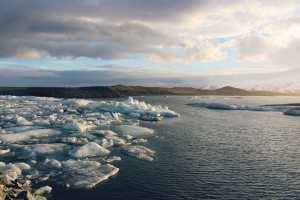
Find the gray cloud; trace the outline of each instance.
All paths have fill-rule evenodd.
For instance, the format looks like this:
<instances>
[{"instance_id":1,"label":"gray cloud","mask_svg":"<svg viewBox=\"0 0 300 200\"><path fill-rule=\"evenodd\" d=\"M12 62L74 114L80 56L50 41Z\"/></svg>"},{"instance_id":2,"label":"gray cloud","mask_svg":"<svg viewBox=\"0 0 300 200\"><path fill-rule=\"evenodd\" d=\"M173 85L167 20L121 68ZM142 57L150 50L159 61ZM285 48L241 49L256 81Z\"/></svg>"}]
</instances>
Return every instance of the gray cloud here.
<instances>
[{"instance_id":1,"label":"gray cloud","mask_svg":"<svg viewBox=\"0 0 300 200\"><path fill-rule=\"evenodd\" d=\"M17 65L12 65L8 67L0 68L0 72L1 86L48 86L66 86L70 87L83 86L115 85L119 84L128 85L154 86L169 87L179 86L184 87L206 88L215 87L232 86L247 89L282 91L294 91L299 90L300 84L299 78L300 70L296 69L273 73L250 74L230 75L206 76L199 74L192 73L178 69L168 70L164 69L148 69L136 67L116 66L100 66L99 69L87 71L85 70L67 70L63 71L45 70Z\"/></svg>"},{"instance_id":2,"label":"gray cloud","mask_svg":"<svg viewBox=\"0 0 300 200\"><path fill-rule=\"evenodd\" d=\"M49 1L33 0L20 1L16 0L1 0L0 5L0 57L35 58L46 56L50 56L59 58L68 57L74 58L83 57L109 59L129 58L133 54L145 54L148 60L158 62L175 62L208 61L226 59L226 47L217 42L218 38L248 34L252 31L265 31L268 24L273 24L278 19L278 24L284 24L281 16L287 16L299 8L299 1L293 0L288 1L268 0L253 2L249 0L223 0L219 1L211 0L92 0L53 0ZM273 31L281 28L270 25L269 29ZM295 26L296 20L290 20L291 26ZM289 51L296 48L285 48ZM282 61L276 63L286 64Z\"/></svg>"}]
</instances>

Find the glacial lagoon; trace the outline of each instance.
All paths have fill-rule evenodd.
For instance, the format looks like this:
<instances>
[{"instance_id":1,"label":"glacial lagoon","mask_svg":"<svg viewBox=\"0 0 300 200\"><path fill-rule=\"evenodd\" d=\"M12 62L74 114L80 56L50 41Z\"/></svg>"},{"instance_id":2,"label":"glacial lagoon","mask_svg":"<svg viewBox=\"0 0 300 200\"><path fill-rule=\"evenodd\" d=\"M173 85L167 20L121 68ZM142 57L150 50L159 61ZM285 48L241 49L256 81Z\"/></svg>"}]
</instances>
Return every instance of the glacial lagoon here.
<instances>
[{"instance_id":1,"label":"glacial lagoon","mask_svg":"<svg viewBox=\"0 0 300 200\"><path fill-rule=\"evenodd\" d=\"M51 199L218 199L297 198L300 194L299 165L300 117L283 114L287 108L260 107L262 105L300 102L300 97L238 97L211 96L205 97L169 96L151 96L116 100L109 103L105 100L66 100L49 98L21 97L7 97L1 97L1 142L1 170L18 168L24 176L31 180L35 189L47 185L52 188ZM164 120L157 122L138 121L138 116L145 115L164 115ZM248 108L246 109L221 109L225 104L229 108ZM18 176L19 170L10 175ZM203 106L189 106L191 104Z\"/></svg>"}]
</instances>

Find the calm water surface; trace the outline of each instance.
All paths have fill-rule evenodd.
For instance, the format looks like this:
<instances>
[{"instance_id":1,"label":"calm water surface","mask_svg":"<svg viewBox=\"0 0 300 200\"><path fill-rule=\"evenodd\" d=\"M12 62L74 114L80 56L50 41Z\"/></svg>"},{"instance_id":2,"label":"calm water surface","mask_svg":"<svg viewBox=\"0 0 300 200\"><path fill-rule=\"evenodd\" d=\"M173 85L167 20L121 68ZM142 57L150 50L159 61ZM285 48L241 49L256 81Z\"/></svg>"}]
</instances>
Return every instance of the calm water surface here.
<instances>
[{"instance_id":1,"label":"calm water surface","mask_svg":"<svg viewBox=\"0 0 300 200\"><path fill-rule=\"evenodd\" d=\"M156 135L164 137L160 139L149 137L146 146L156 151L156 156L153 162L142 161L120 154L122 161L113 164L120 168L120 172L114 177L90 190L73 190L50 184L53 186L52 199L87 199L91 200L138 199L238 199L293 199L300 198L300 117L286 116L279 112L230 111L212 110L201 108L186 107L186 103L205 102L216 102L247 105L256 105L282 103L300 103L300 97L245 97L241 98L223 97L202 98L182 97L160 97L142 97L136 98L148 103L165 105L182 115L180 118L170 119L156 123L142 122L141 125L155 130Z\"/></svg>"}]
</instances>

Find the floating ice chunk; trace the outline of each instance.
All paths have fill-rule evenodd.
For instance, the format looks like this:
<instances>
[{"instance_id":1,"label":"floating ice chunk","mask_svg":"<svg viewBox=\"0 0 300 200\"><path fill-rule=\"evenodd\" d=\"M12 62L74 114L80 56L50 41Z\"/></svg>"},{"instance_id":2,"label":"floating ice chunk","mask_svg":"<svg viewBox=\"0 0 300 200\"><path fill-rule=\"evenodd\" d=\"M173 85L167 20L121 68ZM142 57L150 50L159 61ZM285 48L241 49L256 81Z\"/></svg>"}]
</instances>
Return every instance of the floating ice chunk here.
<instances>
[{"instance_id":1,"label":"floating ice chunk","mask_svg":"<svg viewBox=\"0 0 300 200\"><path fill-rule=\"evenodd\" d=\"M11 109L2 109L0 112L4 114L8 114L15 113L15 110Z\"/></svg>"},{"instance_id":2,"label":"floating ice chunk","mask_svg":"<svg viewBox=\"0 0 300 200\"><path fill-rule=\"evenodd\" d=\"M112 135L108 135L104 138L108 141L109 141L109 143L113 142L113 145L116 146L125 145L126 143L126 141L116 136Z\"/></svg>"},{"instance_id":3,"label":"floating ice chunk","mask_svg":"<svg viewBox=\"0 0 300 200\"><path fill-rule=\"evenodd\" d=\"M57 160L53 159L46 159L44 164L45 164L50 167L50 169L54 168L59 169L61 168L61 162Z\"/></svg>"},{"instance_id":4,"label":"floating ice chunk","mask_svg":"<svg viewBox=\"0 0 300 200\"><path fill-rule=\"evenodd\" d=\"M136 139L131 142L133 143L145 143L148 141L146 139L140 138L141 139Z\"/></svg>"},{"instance_id":5,"label":"floating ice chunk","mask_svg":"<svg viewBox=\"0 0 300 200\"><path fill-rule=\"evenodd\" d=\"M104 138L103 140L102 138L101 145L102 147L107 148L112 147L114 144L113 140Z\"/></svg>"},{"instance_id":6,"label":"floating ice chunk","mask_svg":"<svg viewBox=\"0 0 300 200\"><path fill-rule=\"evenodd\" d=\"M21 126L19 127L11 127L6 129L7 131L11 131L15 133L27 131L32 130L41 129L44 127L38 126Z\"/></svg>"},{"instance_id":7,"label":"floating ice chunk","mask_svg":"<svg viewBox=\"0 0 300 200\"><path fill-rule=\"evenodd\" d=\"M85 140L85 138L89 139L93 139L97 137L89 133L85 132L86 133L78 132L78 133L74 133L70 135L71 137L84 138Z\"/></svg>"},{"instance_id":8,"label":"floating ice chunk","mask_svg":"<svg viewBox=\"0 0 300 200\"><path fill-rule=\"evenodd\" d=\"M94 130L90 132L96 135L104 136L108 135L112 135L116 136L118 134L110 130Z\"/></svg>"},{"instance_id":9,"label":"floating ice chunk","mask_svg":"<svg viewBox=\"0 0 300 200\"><path fill-rule=\"evenodd\" d=\"M155 116L158 115L165 117L179 117L180 115L170 110L166 107L158 106L153 106L144 102L140 102L129 97L126 101L120 102L114 102L116 101L110 102L102 102L99 104L88 105L90 106L86 107L91 110L100 110L110 112L118 112L122 114L129 115L130 113L135 113L134 116L135 116L136 118L137 114L142 115L146 115L147 113ZM134 114L130 114L132 118ZM107 115L109 114L104 114ZM111 116L106 116L109 117Z\"/></svg>"},{"instance_id":10,"label":"floating ice chunk","mask_svg":"<svg viewBox=\"0 0 300 200\"><path fill-rule=\"evenodd\" d=\"M120 161L121 159L121 157L115 156L113 156L113 157L105 159L104 160L105 162L110 163L116 161Z\"/></svg>"},{"instance_id":11,"label":"floating ice chunk","mask_svg":"<svg viewBox=\"0 0 300 200\"><path fill-rule=\"evenodd\" d=\"M66 148L66 145L65 144L57 143L53 143L51 144L42 144L26 145L22 145L22 149L26 152L31 153L43 155L57 153L55 152L62 151L65 146Z\"/></svg>"},{"instance_id":12,"label":"floating ice chunk","mask_svg":"<svg viewBox=\"0 0 300 200\"><path fill-rule=\"evenodd\" d=\"M88 142L87 138L83 138L71 137L63 137L59 138L55 141L60 143L75 144L84 144L88 143Z\"/></svg>"},{"instance_id":13,"label":"floating ice chunk","mask_svg":"<svg viewBox=\"0 0 300 200\"><path fill-rule=\"evenodd\" d=\"M300 107L296 107L296 108L289 109L285 111L284 112L285 115L300 116Z\"/></svg>"},{"instance_id":14,"label":"floating ice chunk","mask_svg":"<svg viewBox=\"0 0 300 200\"><path fill-rule=\"evenodd\" d=\"M66 100L59 102L63 105L67 105L68 106L72 105L79 106L85 106L94 102L90 100L80 99L68 99L70 100Z\"/></svg>"},{"instance_id":15,"label":"floating ice chunk","mask_svg":"<svg viewBox=\"0 0 300 200\"><path fill-rule=\"evenodd\" d=\"M264 107L260 106L256 107L253 106L251 107L246 108L251 111L276 111L278 110L268 107Z\"/></svg>"},{"instance_id":16,"label":"floating ice chunk","mask_svg":"<svg viewBox=\"0 0 300 200\"><path fill-rule=\"evenodd\" d=\"M18 167L18 168L22 170L27 171L31 169L31 166L26 163L22 162L17 162L19 163L14 163L12 164Z\"/></svg>"},{"instance_id":17,"label":"floating ice chunk","mask_svg":"<svg viewBox=\"0 0 300 200\"><path fill-rule=\"evenodd\" d=\"M62 166L61 162L55 159L46 159L44 163L44 164L50 168L50 169L57 168L55 169L60 169Z\"/></svg>"},{"instance_id":18,"label":"floating ice chunk","mask_svg":"<svg viewBox=\"0 0 300 200\"><path fill-rule=\"evenodd\" d=\"M55 122L56 118L57 120L57 116L53 115L50 115L48 118L50 123L51 121L52 123Z\"/></svg>"},{"instance_id":19,"label":"floating ice chunk","mask_svg":"<svg viewBox=\"0 0 300 200\"><path fill-rule=\"evenodd\" d=\"M15 118L14 117L13 115L12 115L5 115L7 116L3 116L2 121L10 121Z\"/></svg>"},{"instance_id":20,"label":"floating ice chunk","mask_svg":"<svg viewBox=\"0 0 300 200\"><path fill-rule=\"evenodd\" d=\"M130 135L134 137L136 137L152 134L154 133L154 131L148 128L141 127L133 125L121 125L116 128L116 129L118 132L124 136L125 135Z\"/></svg>"},{"instance_id":21,"label":"floating ice chunk","mask_svg":"<svg viewBox=\"0 0 300 200\"><path fill-rule=\"evenodd\" d=\"M43 195L51 193L52 189L50 186L44 186L36 190L34 194L39 195Z\"/></svg>"},{"instance_id":22,"label":"floating ice chunk","mask_svg":"<svg viewBox=\"0 0 300 200\"><path fill-rule=\"evenodd\" d=\"M61 133L60 131L51 129L38 129L36 130L32 130L23 132L8 134L1 134L0 137L0 141L8 143L13 143L17 142L26 141L34 137L37 138L59 134Z\"/></svg>"},{"instance_id":23,"label":"floating ice chunk","mask_svg":"<svg viewBox=\"0 0 300 200\"><path fill-rule=\"evenodd\" d=\"M138 159L149 161L152 161L153 159L152 157L155 153L156 152L152 150L143 146L142 146L136 145L138 146L126 146L122 147L121 152L129 156L134 157Z\"/></svg>"},{"instance_id":24,"label":"floating ice chunk","mask_svg":"<svg viewBox=\"0 0 300 200\"><path fill-rule=\"evenodd\" d=\"M74 149L70 151L69 150L69 155L73 157L74 158L82 158L89 157L100 156L105 155L110 153L110 151L102 147L96 143L94 142L90 142L86 144L85 145L78 148Z\"/></svg>"},{"instance_id":25,"label":"floating ice chunk","mask_svg":"<svg viewBox=\"0 0 300 200\"><path fill-rule=\"evenodd\" d=\"M16 116L16 125L19 126L29 126L33 125L33 123L28 121L28 120L20 116Z\"/></svg>"},{"instance_id":26,"label":"floating ice chunk","mask_svg":"<svg viewBox=\"0 0 300 200\"><path fill-rule=\"evenodd\" d=\"M35 125L44 126L49 126L50 124L49 120L45 119L36 119L31 122L35 124Z\"/></svg>"},{"instance_id":27,"label":"floating ice chunk","mask_svg":"<svg viewBox=\"0 0 300 200\"><path fill-rule=\"evenodd\" d=\"M0 149L0 155L2 155L6 154L10 152L10 149L4 149L6 150Z\"/></svg>"},{"instance_id":28,"label":"floating ice chunk","mask_svg":"<svg viewBox=\"0 0 300 200\"><path fill-rule=\"evenodd\" d=\"M112 112L114 113L111 113L112 116L115 120L120 121L121 121L120 117L120 113Z\"/></svg>"},{"instance_id":29,"label":"floating ice chunk","mask_svg":"<svg viewBox=\"0 0 300 200\"><path fill-rule=\"evenodd\" d=\"M92 124L85 121L80 122L74 119L70 120L66 123L66 124L62 126L63 129L68 130L84 132L88 130L96 128L96 126Z\"/></svg>"},{"instance_id":30,"label":"floating ice chunk","mask_svg":"<svg viewBox=\"0 0 300 200\"><path fill-rule=\"evenodd\" d=\"M62 162L63 170L62 179L65 180L66 185L72 188L90 188L116 174L119 170L119 168L117 168L112 165L108 164L102 165L98 162L94 161L82 161L68 160Z\"/></svg>"},{"instance_id":31,"label":"floating ice chunk","mask_svg":"<svg viewBox=\"0 0 300 200\"><path fill-rule=\"evenodd\" d=\"M8 164L6 165L5 163L1 162L0 165L0 173L4 174L11 178L13 180L17 179L21 174L22 170L15 165L13 164Z\"/></svg>"},{"instance_id":32,"label":"floating ice chunk","mask_svg":"<svg viewBox=\"0 0 300 200\"><path fill-rule=\"evenodd\" d=\"M127 97L129 98L125 101L124 102L124 103L129 104L134 104L134 101L132 97Z\"/></svg>"},{"instance_id":33,"label":"floating ice chunk","mask_svg":"<svg viewBox=\"0 0 300 200\"><path fill-rule=\"evenodd\" d=\"M222 103L210 103L206 105L206 108L213 109L229 110L237 110L238 108L236 106Z\"/></svg>"},{"instance_id":34,"label":"floating ice chunk","mask_svg":"<svg viewBox=\"0 0 300 200\"><path fill-rule=\"evenodd\" d=\"M140 116L141 115L135 112L131 112L129 115L129 117L134 118L139 118Z\"/></svg>"},{"instance_id":35,"label":"floating ice chunk","mask_svg":"<svg viewBox=\"0 0 300 200\"><path fill-rule=\"evenodd\" d=\"M126 140L132 140L134 137L130 135L127 134L123 136Z\"/></svg>"}]
</instances>

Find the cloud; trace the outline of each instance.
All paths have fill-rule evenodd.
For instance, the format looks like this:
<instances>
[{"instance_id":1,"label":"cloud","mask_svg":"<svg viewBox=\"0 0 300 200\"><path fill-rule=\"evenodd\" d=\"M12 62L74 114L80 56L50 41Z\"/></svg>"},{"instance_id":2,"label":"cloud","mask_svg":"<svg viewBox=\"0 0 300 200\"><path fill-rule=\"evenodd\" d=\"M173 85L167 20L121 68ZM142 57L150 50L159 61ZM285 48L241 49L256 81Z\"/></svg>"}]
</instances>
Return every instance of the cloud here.
<instances>
[{"instance_id":1,"label":"cloud","mask_svg":"<svg viewBox=\"0 0 300 200\"><path fill-rule=\"evenodd\" d=\"M266 61L270 61L277 66L285 68L295 68L300 67L300 59L299 55L300 49L300 35L287 43L282 43L278 44L278 42L272 38L265 37L261 36L247 36L241 38L237 40L237 44L236 55L239 60L249 60L260 61L264 60Z\"/></svg>"},{"instance_id":2,"label":"cloud","mask_svg":"<svg viewBox=\"0 0 300 200\"><path fill-rule=\"evenodd\" d=\"M227 46L222 45L219 38L232 37L251 36L252 32L264 33L278 41L278 38L295 38L285 47L277 51L292 52L297 50L298 46L293 46L292 43L299 32L297 26L300 2L292 0L287 1L273 0L223 0L219 1L209 0L151 0L67 0L61 1L57 0L47 1L29 0L25 1L7 0L2 0L0 8L0 57L5 58L11 57L22 58L40 58L49 56L56 58L76 58L80 57L99 58L107 60L122 59L127 59L136 54L144 54L147 61L164 63L169 62L184 62L202 61L207 62L227 59ZM269 42L260 41L256 38L251 41L244 39L237 42L237 59L269 59L271 54L277 55L276 51L265 56L264 53L257 53L269 47ZM247 47L256 41L258 52L252 51ZM284 60L270 59L274 63L286 64Z\"/></svg>"},{"instance_id":3,"label":"cloud","mask_svg":"<svg viewBox=\"0 0 300 200\"><path fill-rule=\"evenodd\" d=\"M263 90L282 91L294 91L299 90L300 84L299 78L300 70L296 69L277 72L254 73L242 74L223 74L224 70L237 70L232 68L226 69L215 69L220 72L219 75L205 75L201 73L190 72L179 68L159 69L112 65L100 66L91 70L56 70L42 69L34 67L10 64L9 66L5 67L0 67L0 74L1 86L24 86L22 87L32 86L36 87L43 86L50 87L65 86L69 87L86 86L113 85L121 84L126 85L158 86L161 87L188 87L203 88L231 86L247 89ZM270 67L258 67L244 66L244 70L258 68L264 71L268 71ZM2 63L3 66L7 64Z\"/></svg>"}]
</instances>

